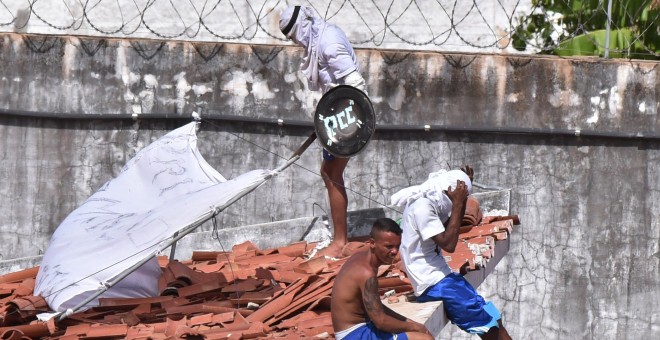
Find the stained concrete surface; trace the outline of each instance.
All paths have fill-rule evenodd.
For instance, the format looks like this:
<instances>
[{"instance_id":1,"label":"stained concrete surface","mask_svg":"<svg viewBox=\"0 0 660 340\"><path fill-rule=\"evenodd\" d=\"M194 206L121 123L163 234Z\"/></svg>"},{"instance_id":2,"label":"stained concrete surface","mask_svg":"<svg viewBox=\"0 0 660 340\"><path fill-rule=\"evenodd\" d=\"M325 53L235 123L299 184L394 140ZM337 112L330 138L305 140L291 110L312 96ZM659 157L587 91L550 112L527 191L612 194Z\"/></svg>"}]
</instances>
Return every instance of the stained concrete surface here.
<instances>
[{"instance_id":1,"label":"stained concrete surface","mask_svg":"<svg viewBox=\"0 0 660 340\"><path fill-rule=\"evenodd\" d=\"M380 207L400 188L422 182L432 170L469 164L476 168L476 181L512 189L511 211L519 215L524 225L514 233L509 253L479 289L503 311L505 322L514 338L635 339L660 335L660 307L657 303L660 283L660 222L658 209L660 178L655 166L660 161L657 118L659 85L657 62L605 61L601 60L358 50L381 126L427 124L492 128L559 129L617 133L642 133L650 138L604 138L537 133L509 134L407 130L379 130L366 150L350 161L345 175L351 210ZM77 64L66 58L69 39L61 38L59 47L43 52L29 50L19 36L3 37L0 106L7 113L0 117L0 220L2 259L37 255L46 248L49 236L63 218L117 172L135 152L168 131L189 121L192 109L204 105L206 118L224 114L255 118L287 118L307 120L318 97L306 94L304 83L296 72L300 50L260 47L223 45L221 54L205 62L186 43L166 45L149 60L139 55L131 43L110 41L94 55L74 48ZM255 168L279 166L304 141L312 128L223 121L204 122L199 135L199 148L209 163L229 178ZM319 177L320 148L316 142L293 167L227 210L220 220L222 228L318 214L327 207L324 188ZM152 102L152 112L170 115L170 119L80 119L85 114L130 114ZM154 82L150 75L158 81L153 97L138 94ZM11 116L25 112L71 119ZM454 338L468 338L451 326L444 330ZM189 88L175 92L183 71ZM138 42L154 51L159 47L151 42ZM194 92L203 84L214 91Z\"/></svg>"}]
</instances>

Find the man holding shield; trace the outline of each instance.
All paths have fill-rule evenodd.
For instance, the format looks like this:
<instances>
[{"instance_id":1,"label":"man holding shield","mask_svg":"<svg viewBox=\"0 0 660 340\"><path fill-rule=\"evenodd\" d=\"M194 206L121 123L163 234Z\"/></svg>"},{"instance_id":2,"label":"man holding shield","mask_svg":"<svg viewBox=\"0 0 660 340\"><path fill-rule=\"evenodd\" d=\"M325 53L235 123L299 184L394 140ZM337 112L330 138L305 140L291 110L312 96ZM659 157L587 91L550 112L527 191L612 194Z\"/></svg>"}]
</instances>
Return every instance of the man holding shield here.
<instances>
[{"instance_id":1,"label":"man holding shield","mask_svg":"<svg viewBox=\"0 0 660 340\"><path fill-rule=\"evenodd\" d=\"M304 48L302 59L301 68L308 81L309 90L320 91L324 94L337 85L350 85L365 92L365 79L360 75L358 62L353 49L346 35L339 27L320 18L312 8L305 6L288 6L280 15L279 27L283 34L289 39ZM343 173L350 158L335 157L324 149L321 170L321 175L327 188L334 233L333 239L329 246L321 251L320 255L332 257L340 257L343 248L347 241L347 212L348 200L344 184Z\"/></svg>"}]
</instances>

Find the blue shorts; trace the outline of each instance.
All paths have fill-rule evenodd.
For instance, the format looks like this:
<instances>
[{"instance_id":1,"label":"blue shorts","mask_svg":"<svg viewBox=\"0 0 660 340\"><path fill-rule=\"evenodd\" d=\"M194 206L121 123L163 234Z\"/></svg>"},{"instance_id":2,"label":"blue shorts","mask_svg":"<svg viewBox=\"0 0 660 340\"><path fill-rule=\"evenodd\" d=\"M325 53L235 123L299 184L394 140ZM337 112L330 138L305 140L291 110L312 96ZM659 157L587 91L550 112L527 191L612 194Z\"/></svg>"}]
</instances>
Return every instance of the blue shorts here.
<instances>
[{"instance_id":1,"label":"blue shorts","mask_svg":"<svg viewBox=\"0 0 660 340\"><path fill-rule=\"evenodd\" d=\"M323 160L327 161L331 161L335 159L336 157L328 152L326 149L323 149Z\"/></svg>"},{"instance_id":2,"label":"blue shorts","mask_svg":"<svg viewBox=\"0 0 660 340\"><path fill-rule=\"evenodd\" d=\"M344 337L342 338L345 340L364 340L362 339L371 340L408 340L407 334L403 333L395 334L382 331L377 329L372 322L369 322L364 325L354 330Z\"/></svg>"},{"instance_id":3,"label":"blue shorts","mask_svg":"<svg viewBox=\"0 0 660 340\"><path fill-rule=\"evenodd\" d=\"M484 299L478 294L467 280L461 275L455 273L451 273L435 285L430 287L416 299L418 302L437 301L439 300L443 302L443 306L450 321L465 331L474 334L486 334L490 328L499 326L497 321L501 319L501 314L491 302L486 303Z\"/></svg>"}]
</instances>

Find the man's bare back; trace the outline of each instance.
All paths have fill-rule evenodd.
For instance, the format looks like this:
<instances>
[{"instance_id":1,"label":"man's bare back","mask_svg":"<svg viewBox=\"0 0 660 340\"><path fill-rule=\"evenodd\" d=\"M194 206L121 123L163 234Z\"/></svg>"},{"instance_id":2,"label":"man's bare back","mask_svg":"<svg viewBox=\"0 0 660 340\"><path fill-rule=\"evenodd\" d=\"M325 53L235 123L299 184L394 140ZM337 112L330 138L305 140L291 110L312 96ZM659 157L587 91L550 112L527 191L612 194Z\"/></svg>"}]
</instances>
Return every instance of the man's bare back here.
<instances>
[{"instance_id":1,"label":"man's bare back","mask_svg":"<svg viewBox=\"0 0 660 340\"><path fill-rule=\"evenodd\" d=\"M361 283L371 278L376 278L375 272L366 264L368 251L364 251L356 254L349 259L343 266L335 280L334 287L338 287L338 289L333 289L331 306L334 331L347 329L354 325L368 321L368 315L364 307L362 296Z\"/></svg>"},{"instance_id":2,"label":"man's bare back","mask_svg":"<svg viewBox=\"0 0 660 340\"><path fill-rule=\"evenodd\" d=\"M380 265L391 264L397 256L401 240L401 230L396 222L389 219L379 219L374 224L369 242L369 249L354 255L343 265L336 278L333 287L331 303L331 314L334 328L337 338L344 336L350 338L352 333L348 335L341 333L363 323L373 324L377 332L383 332L389 335L404 333L410 339L433 339L424 325L407 319L388 308L382 304L378 290L377 270ZM365 330L355 330L359 332Z\"/></svg>"}]
</instances>

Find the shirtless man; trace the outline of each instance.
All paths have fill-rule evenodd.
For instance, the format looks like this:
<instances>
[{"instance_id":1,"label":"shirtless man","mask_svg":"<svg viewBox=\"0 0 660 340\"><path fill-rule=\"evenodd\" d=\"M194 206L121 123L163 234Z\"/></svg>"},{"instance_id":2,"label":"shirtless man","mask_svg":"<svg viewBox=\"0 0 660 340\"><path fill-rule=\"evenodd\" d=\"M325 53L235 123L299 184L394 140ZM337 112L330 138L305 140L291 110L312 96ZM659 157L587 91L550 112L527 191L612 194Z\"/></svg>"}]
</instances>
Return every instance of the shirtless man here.
<instances>
[{"instance_id":1,"label":"shirtless man","mask_svg":"<svg viewBox=\"0 0 660 340\"><path fill-rule=\"evenodd\" d=\"M393 339L398 340L409 339L413 340L418 339L428 340L433 338L427 328L423 325L398 314L382 304L378 290L377 270L380 265L392 264L397 255L401 240L401 229L395 221L387 218L382 218L375 221L371 230L368 250L353 255L343 266L337 275L332 293L331 306L331 313L336 339Z\"/></svg>"}]
</instances>

